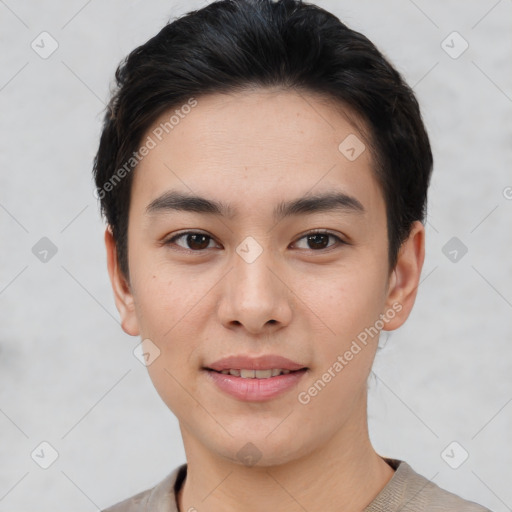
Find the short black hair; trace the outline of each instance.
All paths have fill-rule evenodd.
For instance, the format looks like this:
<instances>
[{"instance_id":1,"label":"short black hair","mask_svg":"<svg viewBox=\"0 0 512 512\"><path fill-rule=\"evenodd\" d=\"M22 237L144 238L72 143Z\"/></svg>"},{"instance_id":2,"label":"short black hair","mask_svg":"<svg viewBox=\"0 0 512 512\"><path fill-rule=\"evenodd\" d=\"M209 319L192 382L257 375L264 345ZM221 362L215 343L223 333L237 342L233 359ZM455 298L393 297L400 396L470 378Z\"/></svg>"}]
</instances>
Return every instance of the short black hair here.
<instances>
[{"instance_id":1,"label":"short black hair","mask_svg":"<svg viewBox=\"0 0 512 512\"><path fill-rule=\"evenodd\" d=\"M373 170L382 190L386 205L390 270L395 267L400 247L408 236L415 220L425 221L427 194L433 163L429 140L414 93L398 72L367 37L349 28L331 13L315 5L298 0L219 0L170 22L156 35L130 53L117 68L115 89L108 104L93 171L102 213L111 227L116 244L120 269L129 281L127 245L128 217L132 179L142 138L160 114L210 93L225 93L257 87L275 87L318 94L354 111L365 123L371 141Z\"/></svg>"}]
</instances>

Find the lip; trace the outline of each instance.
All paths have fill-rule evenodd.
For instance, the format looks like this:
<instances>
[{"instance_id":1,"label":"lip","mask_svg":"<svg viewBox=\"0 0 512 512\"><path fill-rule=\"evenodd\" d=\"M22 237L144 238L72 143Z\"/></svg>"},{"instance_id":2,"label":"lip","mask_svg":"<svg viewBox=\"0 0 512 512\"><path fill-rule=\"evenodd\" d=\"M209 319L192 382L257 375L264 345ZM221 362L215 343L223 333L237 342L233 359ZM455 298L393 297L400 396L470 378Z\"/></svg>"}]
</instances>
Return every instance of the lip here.
<instances>
[{"instance_id":1,"label":"lip","mask_svg":"<svg viewBox=\"0 0 512 512\"><path fill-rule=\"evenodd\" d=\"M205 369L214 370L218 372L231 369L249 369L254 370L277 369L284 369L292 371L300 370L306 368L306 366L279 355L268 354L266 355L256 357L252 357L245 355L234 355L219 360L205 366Z\"/></svg>"},{"instance_id":2,"label":"lip","mask_svg":"<svg viewBox=\"0 0 512 512\"><path fill-rule=\"evenodd\" d=\"M245 355L235 355L223 358L207 365L203 368L210 381L220 390L229 395L242 401L258 402L269 400L282 394L297 386L298 382L309 369L304 365L279 355L269 354L255 357ZM288 370L292 373L266 378L244 378L218 372L231 369L245 369L254 370L277 369Z\"/></svg>"},{"instance_id":3,"label":"lip","mask_svg":"<svg viewBox=\"0 0 512 512\"><path fill-rule=\"evenodd\" d=\"M208 379L216 385L216 387L225 393L241 401L260 402L272 399L296 387L301 379L308 370L303 368L290 373L268 378L245 378L224 374L205 368L205 372Z\"/></svg>"}]
</instances>

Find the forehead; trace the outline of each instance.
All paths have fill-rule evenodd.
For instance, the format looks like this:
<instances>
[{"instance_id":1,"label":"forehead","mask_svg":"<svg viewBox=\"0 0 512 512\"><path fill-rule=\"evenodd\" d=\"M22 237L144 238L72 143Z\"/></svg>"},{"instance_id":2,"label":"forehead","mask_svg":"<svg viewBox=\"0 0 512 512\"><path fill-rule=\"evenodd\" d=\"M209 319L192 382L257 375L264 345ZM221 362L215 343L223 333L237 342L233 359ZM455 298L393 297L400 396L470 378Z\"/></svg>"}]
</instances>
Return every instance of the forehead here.
<instances>
[{"instance_id":1,"label":"forehead","mask_svg":"<svg viewBox=\"0 0 512 512\"><path fill-rule=\"evenodd\" d=\"M193 108L175 107L161 115L146 132L143 142L151 138L153 147L138 165L134 176L132 195L133 202L144 201L146 205L166 189L177 189L184 192L209 196L225 202L253 208L274 198L324 192L336 186L351 195L359 196L361 202L374 202L381 193L371 170L372 160L365 136L359 130L363 123L349 110L344 111L322 98L305 92L262 89L225 94L214 94L195 98L196 104Z\"/></svg>"}]
</instances>

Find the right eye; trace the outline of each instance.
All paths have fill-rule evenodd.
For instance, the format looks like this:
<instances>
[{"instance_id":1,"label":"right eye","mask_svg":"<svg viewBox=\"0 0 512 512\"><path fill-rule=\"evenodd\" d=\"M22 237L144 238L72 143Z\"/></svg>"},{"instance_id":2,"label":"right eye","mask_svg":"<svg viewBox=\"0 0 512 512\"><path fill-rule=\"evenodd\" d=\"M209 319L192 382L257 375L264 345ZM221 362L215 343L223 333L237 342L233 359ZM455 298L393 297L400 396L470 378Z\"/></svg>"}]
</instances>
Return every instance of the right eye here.
<instances>
[{"instance_id":1,"label":"right eye","mask_svg":"<svg viewBox=\"0 0 512 512\"><path fill-rule=\"evenodd\" d=\"M205 233L192 231L183 232L175 235L163 243L167 246L175 245L189 252L202 252L208 248L210 241L213 241L213 238ZM179 240L183 240L184 246L176 242Z\"/></svg>"}]
</instances>

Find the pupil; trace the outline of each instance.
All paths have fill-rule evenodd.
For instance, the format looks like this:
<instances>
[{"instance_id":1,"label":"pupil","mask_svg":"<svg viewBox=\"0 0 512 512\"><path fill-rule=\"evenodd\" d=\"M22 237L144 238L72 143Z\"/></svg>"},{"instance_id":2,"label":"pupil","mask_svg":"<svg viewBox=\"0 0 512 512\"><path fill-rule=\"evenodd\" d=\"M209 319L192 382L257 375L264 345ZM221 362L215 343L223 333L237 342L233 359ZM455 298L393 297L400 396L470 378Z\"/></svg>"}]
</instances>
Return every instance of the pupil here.
<instances>
[{"instance_id":1,"label":"pupil","mask_svg":"<svg viewBox=\"0 0 512 512\"><path fill-rule=\"evenodd\" d=\"M326 247L326 243L322 243L319 239L323 238L324 242L327 242L328 235L322 234L314 234L308 236L308 243L313 241L313 244L319 244L316 246L311 248L322 248Z\"/></svg>"},{"instance_id":2,"label":"pupil","mask_svg":"<svg viewBox=\"0 0 512 512\"><path fill-rule=\"evenodd\" d=\"M203 238L203 243L208 237L209 236L202 234L190 234L192 235L188 235L188 239L187 241L190 248L195 249L203 249L207 247L208 246L208 242L206 240L206 244L200 244L202 243L197 240Z\"/></svg>"}]
</instances>

